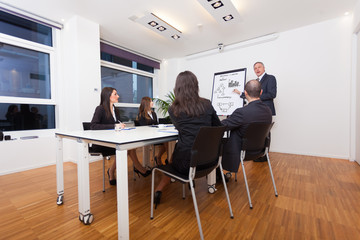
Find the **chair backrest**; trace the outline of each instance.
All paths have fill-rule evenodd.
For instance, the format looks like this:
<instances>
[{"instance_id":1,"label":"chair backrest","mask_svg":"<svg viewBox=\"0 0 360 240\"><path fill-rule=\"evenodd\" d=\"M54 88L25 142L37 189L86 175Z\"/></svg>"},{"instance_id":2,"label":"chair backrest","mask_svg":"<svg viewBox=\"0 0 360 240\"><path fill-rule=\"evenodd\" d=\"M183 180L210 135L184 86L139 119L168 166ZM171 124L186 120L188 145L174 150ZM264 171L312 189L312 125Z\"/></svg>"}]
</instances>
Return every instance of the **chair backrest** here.
<instances>
[{"instance_id":1,"label":"chair backrest","mask_svg":"<svg viewBox=\"0 0 360 240\"><path fill-rule=\"evenodd\" d=\"M90 127L91 123L89 122L82 122L83 126L83 130L90 130Z\"/></svg>"},{"instance_id":2,"label":"chair backrest","mask_svg":"<svg viewBox=\"0 0 360 240\"><path fill-rule=\"evenodd\" d=\"M253 159L259 157L264 154L265 150L265 148L269 146L270 142L269 141L269 133L274 123L250 123L247 127L245 133L245 134L242 139L242 143L241 150L246 150L246 155L245 159Z\"/></svg>"},{"instance_id":3,"label":"chair backrest","mask_svg":"<svg viewBox=\"0 0 360 240\"><path fill-rule=\"evenodd\" d=\"M191 156L190 167L196 167L196 171L195 178L198 178L207 175L217 166L222 142L222 138L225 130L225 126L219 126L217 127L201 127L197 135L192 148L191 152Z\"/></svg>"}]
</instances>

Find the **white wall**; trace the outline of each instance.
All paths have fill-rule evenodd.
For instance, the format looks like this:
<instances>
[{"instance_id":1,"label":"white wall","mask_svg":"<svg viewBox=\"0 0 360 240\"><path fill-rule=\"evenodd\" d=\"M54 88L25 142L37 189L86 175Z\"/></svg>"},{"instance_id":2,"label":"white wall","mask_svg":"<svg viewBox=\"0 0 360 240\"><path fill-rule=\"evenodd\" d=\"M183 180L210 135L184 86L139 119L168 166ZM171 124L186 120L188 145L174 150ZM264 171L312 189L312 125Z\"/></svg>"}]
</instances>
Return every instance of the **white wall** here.
<instances>
[{"instance_id":1,"label":"white wall","mask_svg":"<svg viewBox=\"0 0 360 240\"><path fill-rule=\"evenodd\" d=\"M352 88L354 88L352 102L353 100L352 109L353 112L352 117L354 118L352 122L353 128L354 128L352 132L353 134L352 142L353 150L352 154L354 159L360 164L360 2L359 0L354 11L354 19L353 26L354 38L353 61L353 81Z\"/></svg>"},{"instance_id":2,"label":"white wall","mask_svg":"<svg viewBox=\"0 0 360 240\"><path fill-rule=\"evenodd\" d=\"M179 66L176 73L169 71L169 78L174 82L174 77L179 71L188 70L192 71L198 76L200 87L200 95L211 99L213 73L247 67L248 79L256 78L251 66L257 61L264 62L267 73L275 75L277 79L278 93L275 103L277 113L276 120L272 133L272 151L299 154L342 158L349 159L350 117L351 44L351 35L352 17L343 17L281 33L276 40L252 46L227 51L226 45L223 53L208 54L203 57L188 57L184 59L179 59Z\"/></svg>"}]
</instances>

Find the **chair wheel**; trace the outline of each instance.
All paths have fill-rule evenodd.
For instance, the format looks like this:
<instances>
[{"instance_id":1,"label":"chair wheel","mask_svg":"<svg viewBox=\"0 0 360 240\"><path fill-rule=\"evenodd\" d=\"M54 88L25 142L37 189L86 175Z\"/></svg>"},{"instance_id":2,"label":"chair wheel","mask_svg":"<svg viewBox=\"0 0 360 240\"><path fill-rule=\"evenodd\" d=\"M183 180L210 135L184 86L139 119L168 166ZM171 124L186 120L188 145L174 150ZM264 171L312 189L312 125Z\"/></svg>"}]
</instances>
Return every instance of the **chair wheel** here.
<instances>
[{"instance_id":1,"label":"chair wheel","mask_svg":"<svg viewBox=\"0 0 360 240\"><path fill-rule=\"evenodd\" d=\"M90 214L85 215L83 220L85 221L83 221L84 225L90 225L92 223L94 219L93 214L90 213Z\"/></svg>"},{"instance_id":2,"label":"chair wheel","mask_svg":"<svg viewBox=\"0 0 360 240\"><path fill-rule=\"evenodd\" d=\"M59 195L57 198L57 205L62 205L63 203L63 195Z\"/></svg>"},{"instance_id":3,"label":"chair wheel","mask_svg":"<svg viewBox=\"0 0 360 240\"><path fill-rule=\"evenodd\" d=\"M79 217L79 219L82 223L84 221L84 217L80 212Z\"/></svg>"},{"instance_id":4,"label":"chair wheel","mask_svg":"<svg viewBox=\"0 0 360 240\"><path fill-rule=\"evenodd\" d=\"M224 175L226 175L226 177L230 179L232 176L231 172L228 172Z\"/></svg>"},{"instance_id":5,"label":"chair wheel","mask_svg":"<svg viewBox=\"0 0 360 240\"><path fill-rule=\"evenodd\" d=\"M173 182L177 181L173 178L171 178L170 182L171 180L171 183L175 183Z\"/></svg>"},{"instance_id":6,"label":"chair wheel","mask_svg":"<svg viewBox=\"0 0 360 240\"><path fill-rule=\"evenodd\" d=\"M214 186L208 186L208 192L211 194L215 193L216 189Z\"/></svg>"}]
</instances>

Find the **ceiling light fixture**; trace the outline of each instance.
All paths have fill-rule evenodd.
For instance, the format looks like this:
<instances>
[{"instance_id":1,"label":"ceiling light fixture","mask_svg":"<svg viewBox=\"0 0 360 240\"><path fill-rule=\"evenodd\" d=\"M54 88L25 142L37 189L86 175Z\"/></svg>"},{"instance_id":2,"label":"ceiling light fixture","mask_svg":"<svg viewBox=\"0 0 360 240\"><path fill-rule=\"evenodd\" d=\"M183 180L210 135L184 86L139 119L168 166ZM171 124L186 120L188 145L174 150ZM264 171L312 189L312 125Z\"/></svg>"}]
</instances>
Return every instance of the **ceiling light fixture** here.
<instances>
[{"instance_id":1,"label":"ceiling light fixture","mask_svg":"<svg viewBox=\"0 0 360 240\"><path fill-rule=\"evenodd\" d=\"M225 5L220 1L218 1L211 4L212 5L214 9L216 9Z\"/></svg>"},{"instance_id":2,"label":"ceiling light fixture","mask_svg":"<svg viewBox=\"0 0 360 240\"><path fill-rule=\"evenodd\" d=\"M230 13L230 15L228 15L224 17L223 16L224 21L229 21L233 19L233 17Z\"/></svg>"},{"instance_id":3,"label":"ceiling light fixture","mask_svg":"<svg viewBox=\"0 0 360 240\"><path fill-rule=\"evenodd\" d=\"M134 17L128 18L146 27L167 38L171 38L175 40L176 40L182 37L182 32L178 30L154 14L153 13L149 13L140 18Z\"/></svg>"},{"instance_id":4,"label":"ceiling light fixture","mask_svg":"<svg viewBox=\"0 0 360 240\"><path fill-rule=\"evenodd\" d=\"M158 25L159 24L154 21L152 21L148 23L150 26L154 27Z\"/></svg>"},{"instance_id":5,"label":"ceiling light fixture","mask_svg":"<svg viewBox=\"0 0 360 240\"><path fill-rule=\"evenodd\" d=\"M196 0L221 24L225 23L228 24L231 22L239 23L241 19L239 13L231 1L232 0L210 0L206 1L202 0Z\"/></svg>"},{"instance_id":6,"label":"ceiling light fixture","mask_svg":"<svg viewBox=\"0 0 360 240\"><path fill-rule=\"evenodd\" d=\"M157 28L160 32L161 30L161 32L166 30L166 28L162 26L157 27Z\"/></svg>"}]
</instances>

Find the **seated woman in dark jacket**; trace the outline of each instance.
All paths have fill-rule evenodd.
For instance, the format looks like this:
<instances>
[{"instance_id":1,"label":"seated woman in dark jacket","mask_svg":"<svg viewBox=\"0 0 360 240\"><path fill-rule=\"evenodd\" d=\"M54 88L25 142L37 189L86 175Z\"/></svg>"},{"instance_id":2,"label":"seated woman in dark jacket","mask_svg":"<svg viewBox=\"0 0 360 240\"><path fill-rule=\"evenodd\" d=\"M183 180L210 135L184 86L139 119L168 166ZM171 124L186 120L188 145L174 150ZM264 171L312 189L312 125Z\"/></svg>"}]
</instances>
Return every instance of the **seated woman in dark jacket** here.
<instances>
[{"instance_id":1,"label":"seated woman in dark jacket","mask_svg":"<svg viewBox=\"0 0 360 240\"><path fill-rule=\"evenodd\" d=\"M139 108L139 112L136 118L135 122L135 126L156 125L158 125L158 121L156 113L152 110L154 104L151 98L149 97L143 97L140 104ZM157 165L162 165L162 163L161 158L167 149L167 144L159 144L160 148L156 158L155 156L155 161ZM136 158L137 160L136 151L132 151L131 154L129 151L129 155L133 158Z\"/></svg>"},{"instance_id":2,"label":"seated woman in dark jacket","mask_svg":"<svg viewBox=\"0 0 360 240\"><path fill-rule=\"evenodd\" d=\"M171 162L172 166L179 172L188 176L190 167L191 149L197 135L201 126L220 126L221 123L210 101L199 96L199 92L198 81L195 75L191 71L186 71L180 73L177 77L174 90L175 99L168 112L174 125L178 131L178 142L176 143ZM154 198L155 208L159 204L163 188L169 183L170 178L164 174L158 186L157 186Z\"/></svg>"},{"instance_id":3,"label":"seated woman in dark jacket","mask_svg":"<svg viewBox=\"0 0 360 240\"><path fill-rule=\"evenodd\" d=\"M96 107L94 114L92 119L90 129L95 130L114 129L115 124L120 124L121 128L125 128L125 124L120 122L120 115L119 110L115 108L114 103L118 102L119 97L115 88L106 87L102 89L100 105ZM112 156L113 159L115 154L115 149L103 146L93 145L92 147L94 151L101 152L103 156ZM111 185L116 185L115 171L116 169L116 162L114 158L113 165L109 168L107 172L109 177L109 181ZM144 173L150 171L145 169L139 162L133 159L133 163L135 168Z\"/></svg>"}]
</instances>

